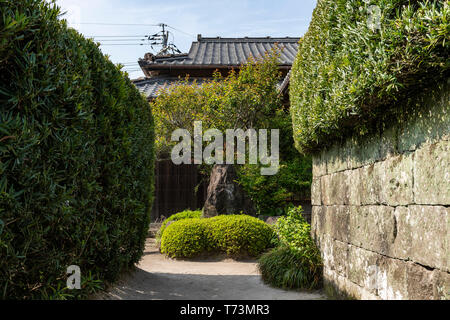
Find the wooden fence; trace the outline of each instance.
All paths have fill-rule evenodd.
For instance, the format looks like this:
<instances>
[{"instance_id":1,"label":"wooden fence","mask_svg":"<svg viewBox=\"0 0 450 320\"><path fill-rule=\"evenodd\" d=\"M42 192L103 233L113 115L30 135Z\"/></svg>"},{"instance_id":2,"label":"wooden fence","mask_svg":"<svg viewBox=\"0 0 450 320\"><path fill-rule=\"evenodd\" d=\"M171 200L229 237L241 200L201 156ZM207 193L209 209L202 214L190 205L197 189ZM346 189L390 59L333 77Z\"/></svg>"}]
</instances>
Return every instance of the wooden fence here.
<instances>
[{"instance_id":1,"label":"wooden fence","mask_svg":"<svg viewBox=\"0 0 450 320\"><path fill-rule=\"evenodd\" d=\"M156 221L164 217L168 217L173 214L188 209L194 210L203 208L206 197L207 185L208 181L202 181L202 177L196 165L174 165L171 160L160 160L156 162L155 171L155 197L151 217L151 221Z\"/></svg>"}]
</instances>

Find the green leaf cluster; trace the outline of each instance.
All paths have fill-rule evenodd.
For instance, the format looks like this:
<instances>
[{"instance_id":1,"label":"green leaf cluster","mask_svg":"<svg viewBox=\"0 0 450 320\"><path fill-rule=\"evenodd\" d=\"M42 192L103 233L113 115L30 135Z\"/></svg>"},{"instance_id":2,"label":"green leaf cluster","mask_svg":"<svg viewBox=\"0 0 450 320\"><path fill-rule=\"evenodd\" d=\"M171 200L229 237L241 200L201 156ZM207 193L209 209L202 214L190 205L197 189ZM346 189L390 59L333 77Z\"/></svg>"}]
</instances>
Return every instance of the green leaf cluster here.
<instances>
[{"instance_id":1,"label":"green leaf cluster","mask_svg":"<svg viewBox=\"0 0 450 320\"><path fill-rule=\"evenodd\" d=\"M100 282L115 280L121 271L133 265L142 255L148 228L152 200L154 165L154 126L150 107L125 74L100 52L97 44L69 28L64 20L60 20L61 12L54 3L40 0L0 1L0 298L75 298L84 296L97 288ZM83 288L75 293L66 292L66 267L77 264L81 268Z\"/></svg>"},{"instance_id":2,"label":"green leaf cluster","mask_svg":"<svg viewBox=\"0 0 450 320\"><path fill-rule=\"evenodd\" d=\"M156 236L156 240L159 242L166 228L168 223L185 219L201 218L202 214L202 210L191 211L193 210L184 210L184 211L171 215L170 217L164 220Z\"/></svg>"}]
</instances>

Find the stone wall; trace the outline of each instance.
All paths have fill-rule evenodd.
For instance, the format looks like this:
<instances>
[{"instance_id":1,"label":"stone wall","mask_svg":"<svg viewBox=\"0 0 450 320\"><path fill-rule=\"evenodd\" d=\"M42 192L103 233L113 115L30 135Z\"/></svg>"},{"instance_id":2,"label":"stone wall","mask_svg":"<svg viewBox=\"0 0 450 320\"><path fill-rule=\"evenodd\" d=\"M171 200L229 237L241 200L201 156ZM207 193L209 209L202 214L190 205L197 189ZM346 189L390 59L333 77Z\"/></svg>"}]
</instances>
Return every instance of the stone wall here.
<instances>
[{"instance_id":1,"label":"stone wall","mask_svg":"<svg viewBox=\"0 0 450 320\"><path fill-rule=\"evenodd\" d=\"M328 292L360 299L448 299L450 295L449 207L450 203L450 129L450 92L448 85L423 98L405 119L363 139L350 138L315 156L313 160L312 211L312 233L323 254L325 286Z\"/></svg>"}]
</instances>

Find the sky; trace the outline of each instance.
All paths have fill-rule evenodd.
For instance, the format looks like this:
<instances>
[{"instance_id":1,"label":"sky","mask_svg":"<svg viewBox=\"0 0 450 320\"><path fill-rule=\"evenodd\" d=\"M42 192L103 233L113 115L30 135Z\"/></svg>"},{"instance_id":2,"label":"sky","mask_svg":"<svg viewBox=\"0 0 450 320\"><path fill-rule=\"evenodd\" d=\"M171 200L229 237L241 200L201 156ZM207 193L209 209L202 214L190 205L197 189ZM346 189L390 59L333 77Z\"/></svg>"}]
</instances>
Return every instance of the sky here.
<instances>
[{"instance_id":1,"label":"sky","mask_svg":"<svg viewBox=\"0 0 450 320\"><path fill-rule=\"evenodd\" d=\"M93 37L102 44L100 48L115 63L125 64L124 70L128 71L131 79L142 77L143 73L139 69L137 62L139 58L143 58L145 53L150 52L156 53L158 48L153 49L144 41L140 41L147 35L157 33L161 28L155 25L164 23L170 26L168 30L172 32L171 39L182 52L189 52L192 41L196 41L197 34L207 37L267 37L300 37L307 31L313 10L316 5L317 0L232 0L228 1L208 0L195 0L189 1L169 0L56 0L57 5L65 12L63 18L67 20L69 25L88 37Z\"/></svg>"}]
</instances>

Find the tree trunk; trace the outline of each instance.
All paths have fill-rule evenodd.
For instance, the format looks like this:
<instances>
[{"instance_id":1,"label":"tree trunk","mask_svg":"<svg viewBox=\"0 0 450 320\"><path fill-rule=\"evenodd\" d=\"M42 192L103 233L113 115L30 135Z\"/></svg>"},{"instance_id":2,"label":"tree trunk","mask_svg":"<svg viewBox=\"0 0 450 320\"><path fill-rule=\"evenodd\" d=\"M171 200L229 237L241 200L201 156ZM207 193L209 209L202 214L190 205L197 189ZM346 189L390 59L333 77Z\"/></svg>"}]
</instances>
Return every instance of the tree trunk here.
<instances>
[{"instance_id":1,"label":"tree trunk","mask_svg":"<svg viewBox=\"0 0 450 320\"><path fill-rule=\"evenodd\" d=\"M208 188L206 201L203 210L203 216L210 217L221 215L242 214L255 215L256 211L253 203L249 197L245 193L241 186L236 182L237 176L234 165L214 165L211 174Z\"/></svg>"}]
</instances>

